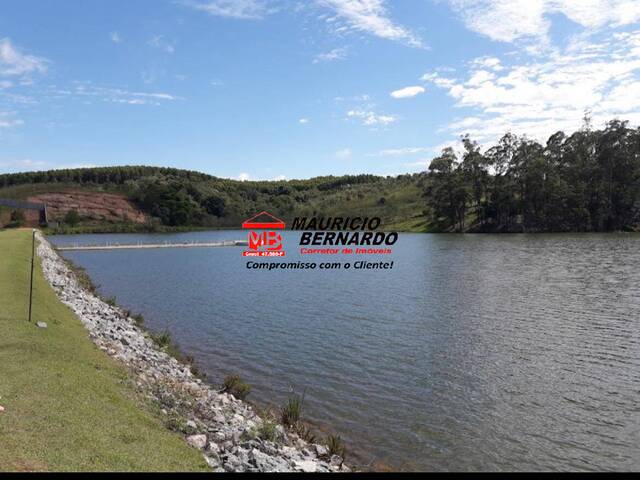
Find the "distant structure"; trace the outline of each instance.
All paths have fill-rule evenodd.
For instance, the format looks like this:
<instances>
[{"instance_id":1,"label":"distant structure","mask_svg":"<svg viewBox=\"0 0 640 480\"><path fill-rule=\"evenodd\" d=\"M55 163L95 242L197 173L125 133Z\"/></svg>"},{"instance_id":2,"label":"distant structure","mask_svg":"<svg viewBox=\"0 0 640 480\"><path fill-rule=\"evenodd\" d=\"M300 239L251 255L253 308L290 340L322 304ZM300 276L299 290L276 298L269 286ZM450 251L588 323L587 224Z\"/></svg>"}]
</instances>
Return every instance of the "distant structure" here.
<instances>
[{"instance_id":1,"label":"distant structure","mask_svg":"<svg viewBox=\"0 0 640 480\"><path fill-rule=\"evenodd\" d=\"M11 199L4 199L0 198L0 205L14 210L19 210L24 211L26 223L33 226L44 225L48 225L48 216L46 204L34 203Z\"/></svg>"}]
</instances>

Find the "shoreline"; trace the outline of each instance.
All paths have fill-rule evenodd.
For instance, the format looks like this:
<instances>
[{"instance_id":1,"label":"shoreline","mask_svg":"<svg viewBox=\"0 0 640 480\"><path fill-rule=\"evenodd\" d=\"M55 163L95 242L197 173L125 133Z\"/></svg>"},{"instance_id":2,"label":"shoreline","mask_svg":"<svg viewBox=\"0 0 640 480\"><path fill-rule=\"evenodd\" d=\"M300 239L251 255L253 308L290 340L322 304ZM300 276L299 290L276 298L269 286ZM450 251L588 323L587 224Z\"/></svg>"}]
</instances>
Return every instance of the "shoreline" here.
<instances>
[{"instance_id":1,"label":"shoreline","mask_svg":"<svg viewBox=\"0 0 640 480\"><path fill-rule=\"evenodd\" d=\"M111 306L86 289L61 257L53 249L42 233L38 231L37 253L41 260L43 274L55 292L59 300L70 308L85 327L93 343L106 354L127 367L138 389L158 407L168 429L181 432L187 443L200 450L211 469L217 472L351 472L338 455L330 455L326 446L307 442L281 425L275 426L274 438L266 440L261 433L273 420L260 418L251 405L227 393L222 393L195 376L190 368L156 346L148 333L135 324L135 320L117 306Z\"/></svg>"},{"instance_id":2,"label":"shoreline","mask_svg":"<svg viewBox=\"0 0 640 480\"><path fill-rule=\"evenodd\" d=\"M45 237L54 236L90 235L137 234L153 234L166 235L186 233L236 231L243 230L238 227L167 227L159 229L148 229L144 228L131 230L115 228L106 228L98 227L85 229L81 228L58 229L41 228L42 233ZM385 233L394 232L401 234L450 235L469 235L480 236L495 235L499 236L518 235L570 235L575 234L579 235L598 234L629 234L640 233L640 226L632 228L616 230L596 231L584 231L580 230L570 231L544 231L540 230L522 231L481 231L477 230L455 231L428 229L404 229L382 228L378 231ZM288 229L284 231L297 231Z\"/></svg>"}]
</instances>

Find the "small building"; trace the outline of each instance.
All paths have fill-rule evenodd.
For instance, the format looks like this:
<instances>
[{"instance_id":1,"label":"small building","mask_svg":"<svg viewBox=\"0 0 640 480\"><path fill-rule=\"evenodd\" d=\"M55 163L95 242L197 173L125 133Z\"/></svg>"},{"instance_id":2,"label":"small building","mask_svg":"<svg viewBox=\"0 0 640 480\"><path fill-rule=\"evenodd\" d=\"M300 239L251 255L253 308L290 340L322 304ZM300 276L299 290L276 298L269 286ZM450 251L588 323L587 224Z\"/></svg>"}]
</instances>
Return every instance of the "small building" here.
<instances>
[{"instance_id":1,"label":"small building","mask_svg":"<svg viewBox=\"0 0 640 480\"><path fill-rule=\"evenodd\" d=\"M13 211L23 211L26 226L40 226L47 225L48 221L48 217L46 204L35 203L12 199L4 199L0 198L0 206L5 207Z\"/></svg>"}]
</instances>

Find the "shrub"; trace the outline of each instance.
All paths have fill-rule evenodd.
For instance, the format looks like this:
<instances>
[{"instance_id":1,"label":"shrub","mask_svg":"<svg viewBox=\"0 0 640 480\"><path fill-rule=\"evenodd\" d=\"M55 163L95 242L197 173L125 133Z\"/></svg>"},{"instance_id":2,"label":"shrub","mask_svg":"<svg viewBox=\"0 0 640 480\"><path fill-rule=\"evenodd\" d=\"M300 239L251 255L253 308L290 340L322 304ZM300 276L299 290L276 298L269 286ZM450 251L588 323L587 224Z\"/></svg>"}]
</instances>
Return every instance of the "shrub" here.
<instances>
[{"instance_id":1,"label":"shrub","mask_svg":"<svg viewBox=\"0 0 640 480\"><path fill-rule=\"evenodd\" d=\"M193 375L203 380L205 380L207 376L206 372L202 371L197 364L195 358L191 355L185 355L181 360L187 365L188 365Z\"/></svg>"},{"instance_id":2,"label":"shrub","mask_svg":"<svg viewBox=\"0 0 640 480\"><path fill-rule=\"evenodd\" d=\"M177 414L172 412L167 414L167 415L164 419L164 424L166 428L172 431L184 433L185 427L185 423L183 418Z\"/></svg>"},{"instance_id":3,"label":"shrub","mask_svg":"<svg viewBox=\"0 0 640 480\"><path fill-rule=\"evenodd\" d=\"M170 346L172 342L171 333L167 330L165 330L165 331L159 334L151 334L151 337L154 342L161 348L165 348Z\"/></svg>"},{"instance_id":4,"label":"shrub","mask_svg":"<svg viewBox=\"0 0 640 480\"><path fill-rule=\"evenodd\" d=\"M301 422L299 422L295 428L295 433L303 440L309 443L316 443L316 436L312 433L310 429Z\"/></svg>"},{"instance_id":5,"label":"shrub","mask_svg":"<svg viewBox=\"0 0 640 480\"><path fill-rule=\"evenodd\" d=\"M111 305L109 306L115 307L117 303L116 297L114 296L110 296L112 297L109 297L104 300L106 304Z\"/></svg>"},{"instance_id":6,"label":"shrub","mask_svg":"<svg viewBox=\"0 0 640 480\"><path fill-rule=\"evenodd\" d=\"M290 398L285 406L281 410L281 422L286 426L291 428L297 426L300 421L302 414L303 397L297 396L297 395Z\"/></svg>"},{"instance_id":7,"label":"shrub","mask_svg":"<svg viewBox=\"0 0 640 480\"><path fill-rule=\"evenodd\" d=\"M73 209L71 210L70 210L65 214L63 222L67 225L74 227L78 225L80 223L81 219L79 214L77 210Z\"/></svg>"},{"instance_id":8,"label":"shrub","mask_svg":"<svg viewBox=\"0 0 640 480\"><path fill-rule=\"evenodd\" d=\"M133 319L135 324L139 327L141 327L144 323L144 318L142 314L136 314L132 316Z\"/></svg>"},{"instance_id":9,"label":"shrub","mask_svg":"<svg viewBox=\"0 0 640 480\"><path fill-rule=\"evenodd\" d=\"M217 217L224 217L225 213L226 202L225 202L224 198L214 195L204 200L203 205L207 212L208 213Z\"/></svg>"},{"instance_id":10,"label":"shrub","mask_svg":"<svg viewBox=\"0 0 640 480\"><path fill-rule=\"evenodd\" d=\"M268 441L275 442L278 437L278 431L277 429L278 425L276 421L272 418L264 418L262 424L258 430L258 436L262 439Z\"/></svg>"},{"instance_id":11,"label":"shrub","mask_svg":"<svg viewBox=\"0 0 640 480\"><path fill-rule=\"evenodd\" d=\"M231 394L238 399L243 400L248 396L251 390L251 386L242 381L238 375L229 375L224 380L224 392Z\"/></svg>"},{"instance_id":12,"label":"shrub","mask_svg":"<svg viewBox=\"0 0 640 480\"><path fill-rule=\"evenodd\" d=\"M326 438L326 445L329 452L329 456L337 455L344 460L346 455L346 448L340 436L332 434Z\"/></svg>"}]
</instances>

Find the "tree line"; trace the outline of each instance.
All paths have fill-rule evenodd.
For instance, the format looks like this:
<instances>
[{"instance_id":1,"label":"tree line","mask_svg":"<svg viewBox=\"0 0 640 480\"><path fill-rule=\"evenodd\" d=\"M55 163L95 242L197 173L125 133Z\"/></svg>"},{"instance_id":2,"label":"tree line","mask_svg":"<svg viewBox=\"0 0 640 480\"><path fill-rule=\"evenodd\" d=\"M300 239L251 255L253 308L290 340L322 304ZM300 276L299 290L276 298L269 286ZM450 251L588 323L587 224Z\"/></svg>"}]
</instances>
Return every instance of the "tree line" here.
<instances>
[{"instance_id":1,"label":"tree line","mask_svg":"<svg viewBox=\"0 0 640 480\"><path fill-rule=\"evenodd\" d=\"M124 194L142 210L158 220L165 226L236 226L243 220L263 210L269 210L283 218L290 218L305 208L313 209L319 197L357 186L375 185L396 180L370 175L323 176L305 180L273 181L242 181L220 178L202 173L171 168L140 166L108 167L67 169L9 174L0 174L0 198L4 188L34 185L46 190L49 186L72 189L79 186L100 191L116 191Z\"/></svg>"},{"instance_id":2,"label":"tree line","mask_svg":"<svg viewBox=\"0 0 640 480\"><path fill-rule=\"evenodd\" d=\"M447 148L429 165L425 191L427 207L425 212L435 230L446 231L513 232L578 232L631 230L640 225L640 129L631 129L626 121L612 120L601 130L592 130L589 119L585 118L584 127L569 136L562 132L554 133L543 145L524 136L506 134L493 146L482 153L479 145L467 136L462 138L462 152L459 156L452 148Z\"/></svg>"},{"instance_id":3,"label":"tree line","mask_svg":"<svg viewBox=\"0 0 640 480\"><path fill-rule=\"evenodd\" d=\"M569 136L562 132L553 134L544 145L526 137L506 134L492 147L484 150L468 136L463 137L461 154L449 148L431 162L427 170L419 174L384 177L369 175L326 176L304 180L243 182L180 169L142 166L86 168L0 175L0 196L22 195L78 187L91 190L120 192L163 225L182 227L196 226L233 227L258 212L266 210L288 221L297 216L355 215L384 217L386 223L426 224L422 231L533 232L606 231L637 229L640 224L640 129L630 128L626 121L612 120L601 130L593 130L587 118L584 127Z\"/></svg>"}]
</instances>

